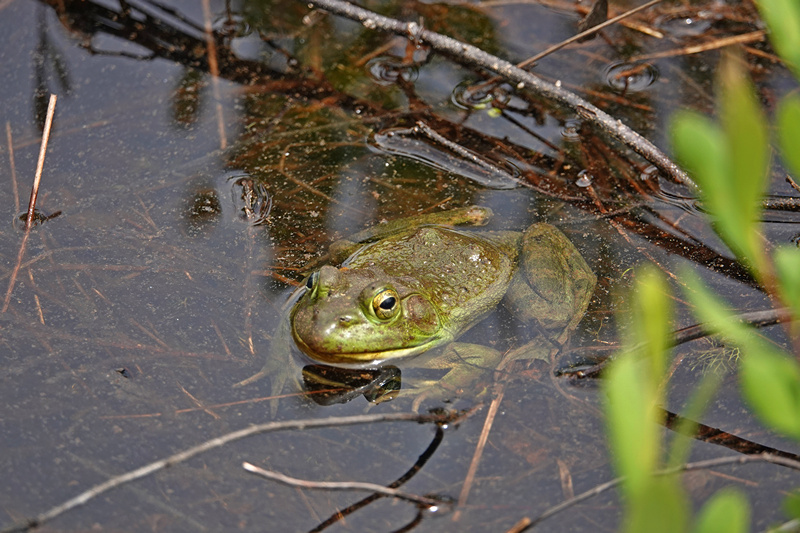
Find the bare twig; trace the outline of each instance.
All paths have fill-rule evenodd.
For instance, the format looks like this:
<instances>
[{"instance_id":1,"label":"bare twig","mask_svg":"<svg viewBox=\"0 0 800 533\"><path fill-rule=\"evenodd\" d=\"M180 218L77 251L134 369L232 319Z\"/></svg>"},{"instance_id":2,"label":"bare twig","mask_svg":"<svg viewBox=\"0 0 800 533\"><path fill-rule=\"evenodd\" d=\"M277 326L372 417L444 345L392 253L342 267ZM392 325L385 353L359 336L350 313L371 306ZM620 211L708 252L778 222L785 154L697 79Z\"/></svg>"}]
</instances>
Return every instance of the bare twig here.
<instances>
[{"instance_id":1,"label":"bare twig","mask_svg":"<svg viewBox=\"0 0 800 533\"><path fill-rule=\"evenodd\" d=\"M782 323L792 322L792 316L789 308L778 308L759 311L742 312L734 317L737 321L757 328L766 327ZM705 323L699 323L673 331L670 346L677 346L701 338L714 335ZM594 365L582 368L574 372L567 370L563 374L573 375L578 378L593 378L599 376L611 361L611 356ZM638 345L633 349L639 349L644 345Z\"/></svg>"},{"instance_id":2,"label":"bare twig","mask_svg":"<svg viewBox=\"0 0 800 533\"><path fill-rule=\"evenodd\" d=\"M49 139L55 107L57 99L57 95L51 93L47 111L43 133L34 181L29 202L25 227L26 231L30 230L33 223L34 213L45 157L47 146Z\"/></svg>"},{"instance_id":3,"label":"bare twig","mask_svg":"<svg viewBox=\"0 0 800 533\"><path fill-rule=\"evenodd\" d=\"M765 454L724 457L689 463L673 468L656 471L653 475L672 475L678 473L699 470L704 470L725 465L764 462L776 464L800 471L800 462L793 460L765 453ZM546 519L583 501L615 487L624 481L625 477L620 477L597 486L577 496L550 508L529 522L526 528L517 531L527 531Z\"/></svg>"},{"instance_id":4,"label":"bare twig","mask_svg":"<svg viewBox=\"0 0 800 533\"><path fill-rule=\"evenodd\" d=\"M10 122L6 122L6 128L9 157L10 171L12 183L12 188L15 205L15 216L20 212L20 202L16 174L15 162L12 133L11 129Z\"/></svg>"},{"instance_id":5,"label":"bare twig","mask_svg":"<svg viewBox=\"0 0 800 533\"><path fill-rule=\"evenodd\" d=\"M441 506L446 501L420 496L395 489L372 483L351 481L343 482L309 481L291 477L277 472L265 470L245 461L242 466L247 471L268 479L277 481L294 487L329 490L367 491L409 501L430 507Z\"/></svg>"},{"instance_id":6,"label":"bare twig","mask_svg":"<svg viewBox=\"0 0 800 533\"><path fill-rule=\"evenodd\" d=\"M560 42L533 56L515 65L520 68L526 68L530 66L545 57L571 44L597 32L636 13L663 1L664 0L653 0L643 5L627 11L600 24L591 27L584 31L580 32L572 37ZM493 84L502 79L499 75L475 85L476 88L484 88Z\"/></svg>"},{"instance_id":7,"label":"bare twig","mask_svg":"<svg viewBox=\"0 0 800 533\"><path fill-rule=\"evenodd\" d=\"M398 422L407 421L421 423L452 424L457 423L472 413L451 411L443 414L432 414L422 415L415 413L404 413L365 415L345 417L335 417L307 420L294 420L264 423L226 434L108 480L89 489L75 497L35 517L1 530L0 533L15 533L28 531L51 520L64 513L82 505L112 489L183 462L193 457L241 439L263 433L292 429L302 429L387 422Z\"/></svg>"},{"instance_id":8,"label":"bare twig","mask_svg":"<svg viewBox=\"0 0 800 533\"><path fill-rule=\"evenodd\" d=\"M517 64L517 67L524 68L530 65L572 43L578 41L626 18L638 12L646 9L661 2L663 0L651 0L650 2L627 11L600 24L591 27L584 31L577 34L572 37L554 45L540 53Z\"/></svg>"},{"instance_id":9,"label":"bare twig","mask_svg":"<svg viewBox=\"0 0 800 533\"><path fill-rule=\"evenodd\" d=\"M22 241L21 241L16 264L10 275L9 282L2 309L0 309L0 313L5 313L9 306L11 297L17 276L21 267L27 244L27 241L30 235L30 231L26 231L23 235Z\"/></svg>"},{"instance_id":10,"label":"bare twig","mask_svg":"<svg viewBox=\"0 0 800 533\"><path fill-rule=\"evenodd\" d=\"M453 521L458 521L460 518L460 510L466 503L469 496L485 446L488 441L488 437L500 406L503 400L505 391L505 381L500 381L497 386L497 392L490 405L488 410L487 415L466 476L459 496L457 510L453 517Z\"/></svg>"},{"instance_id":11,"label":"bare twig","mask_svg":"<svg viewBox=\"0 0 800 533\"><path fill-rule=\"evenodd\" d=\"M18 253L17 262L11 273L7 290L0 313L5 313L8 308L17 276L21 267L34 217L35 207L39 189L46 151L50 133L57 98L56 94L51 94L47 111L39 155L29 202L23 237ZM11 159L11 165L15 199L17 203L17 209L15 216L19 209L19 204L16 183L10 125L7 124L7 134Z\"/></svg>"},{"instance_id":12,"label":"bare twig","mask_svg":"<svg viewBox=\"0 0 800 533\"><path fill-rule=\"evenodd\" d=\"M393 489L401 486L417 474L432 456L442 442L444 435L444 431L441 426L437 426L434 438L424 452L420 455L415 463L402 475L386 486ZM309 531L309 533L319 533L335 523L345 519L346 517L378 499L382 498L382 495L374 493L342 509L338 509L328 518Z\"/></svg>"},{"instance_id":13,"label":"bare twig","mask_svg":"<svg viewBox=\"0 0 800 533\"><path fill-rule=\"evenodd\" d=\"M694 191L698 188L690 177L653 144L637 133L592 104L573 93L543 80L536 76L476 47L426 29L416 22L404 22L383 16L341 0L308 0L310 4L327 11L359 22L369 29L378 29L399 34L418 42L425 43L435 50L452 56L464 63L493 71L512 83L519 90L527 89L542 97L547 98L577 113L579 117L596 125L613 136L657 167L668 177Z\"/></svg>"},{"instance_id":14,"label":"bare twig","mask_svg":"<svg viewBox=\"0 0 800 533\"><path fill-rule=\"evenodd\" d=\"M787 183L789 183L791 187L800 192L800 186L791 176L787 174L786 179Z\"/></svg>"},{"instance_id":15,"label":"bare twig","mask_svg":"<svg viewBox=\"0 0 800 533\"><path fill-rule=\"evenodd\" d=\"M661 58L679 56L690 55L721 48L735 44L758 42L764 40L766 32L762 30L758 30L750 33L721 38L710 42L678 49L631 57L630 62L646 61Z\"/></svg>"},{"instance_id":16,"label":"bare twig","mask_svg":"<svg viewBox=\"0 0 800 533\"><path fill-rule=\"evenodd\" d=\"M221 94L219 80L219 66L217 50L212 24L212 15L209 0L202 0L202 6L204 18L204 30L208 61L209 71L212 77L211 81L215 107L219 138L220 138L220 149L223 150L227 148L227 140L221 98Z\"/></svg>"}]
</instances>

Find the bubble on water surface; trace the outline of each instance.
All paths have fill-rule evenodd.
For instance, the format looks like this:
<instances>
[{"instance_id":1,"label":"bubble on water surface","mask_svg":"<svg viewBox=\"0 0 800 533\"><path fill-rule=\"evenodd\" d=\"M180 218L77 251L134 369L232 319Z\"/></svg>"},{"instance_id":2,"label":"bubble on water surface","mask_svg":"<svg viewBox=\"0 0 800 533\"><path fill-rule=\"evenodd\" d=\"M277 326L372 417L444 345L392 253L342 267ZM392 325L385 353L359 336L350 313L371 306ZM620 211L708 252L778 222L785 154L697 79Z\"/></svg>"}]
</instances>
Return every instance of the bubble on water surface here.
<instances>
[{"instance_id":1,"label":"bubble on water surface","mask_svg":"<svg viewBox=\"0 0 800 533\"><path fill-rule=\"evenodd\" d=\"M508 93L500 87L494 84L476 83L469 81L464 81L455 87L451 95L451 100L453 104L462 109L479 110L485 109L490 107L507 103L509 99Z\"/></svg>"},{"instance_id":2,"label":"bubble on water surface","mask_svg":"<svg viewBox=\"0 0 800 533\"><path fill-rule=\"evenodd\" d=\"M659 174L658 168L652 165L650 165L641 171L639 178L642 181L647 181L652 180L658 178Z\"/></svg>"},{"instance_id":3,"label":"bubble on water surface","mask_svg":"<svg viewBox=\"0 0 800 533\"><path fill-rule=\"evenodd\" d=\"M655 66L648 63L636 63L618 62L610 65L605 71L605 83L617 91L626 93L642 91L647 88L655 82L658 78L658 71Z\"/></svg>"},{"instance_id":4,"label":"bubble on water surface","mask_svg":"<svg viewBox=\"0 0 800 533\"><path fill-rule=\"evenodd\" d=\"M658 19L655 24L657 28L673 36L679 37L698 36L704 34L707 30L711 28L713 21L708 19L709 13L702 12L692 14L682 13L666 15Z\"/></svg>"},{"instance_id":5,"label":"bubble on water surface","mask_svg":"<svg viewBox=\"0 0 800 533\"><path fill-rule=\"evenodd\" d=\"M578 177L575 183L576 185L583 188L588 187L592 184L594 177L586 170L582 170L578 173Z\"/></svg>"},{"instance_id":6,"label":"bubble on water surface","mask_svg":"<svg viewBox=\"0 0 800 533\"><path fill-rule=\"evenodd\" d=\"M367 64L367 68L370 75L377 84L382 85L390 85L395 84L399 81L412 82L416 81L418 77L418 66L411 64L404 64L400 61L394 58L388 57L379 57L371 59Z\"/></svg>"},{"instance_id":7,"label":"bubble on water surface","mask_svg":"<svg viewBox=\"0 0 800 533\"><path fill-rule=\"evenodd\" d=\"M568 141L575 142L580 140L580 131L581 121L578 119L567 119L561 129L561 134L564 139Z\"/></svg>"}]
</instances>

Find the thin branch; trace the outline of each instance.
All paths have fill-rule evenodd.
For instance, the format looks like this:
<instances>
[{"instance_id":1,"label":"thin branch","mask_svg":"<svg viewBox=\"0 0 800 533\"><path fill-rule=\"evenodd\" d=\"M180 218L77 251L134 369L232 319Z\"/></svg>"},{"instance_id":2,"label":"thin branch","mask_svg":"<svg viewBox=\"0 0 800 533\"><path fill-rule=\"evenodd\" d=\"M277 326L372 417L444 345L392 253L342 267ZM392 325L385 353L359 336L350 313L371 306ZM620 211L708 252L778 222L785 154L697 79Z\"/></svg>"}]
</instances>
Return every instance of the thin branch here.
<instances>
[{"instance_id":1,"label":"thin branch","mask_svg":"<svg viewBox=\"0 0 800 533\"><path fill-rule=\"evenodd\" d=\"M20 202L16 174L15 159L14 155L12 131L11 129L10 122L6 122L6 128L7 138L9 157L10 171L12 183L12 188L15 205L15 216L20 212Z\"/></svg>"},{"instance_id":2,"label":"thin branch","mask_svg":"<svg viewBox=\"0 0 800 533\"><path fill-rule=\"evenodd\" d=\"M217 50L212 23L212 16L209 0L201 0L204 19L204 30L209 70L211 75L212 93L214 98L217 124L220 141L220 149L225 150L227 146L227 141L220 89L219 76L219 66Z\"/></svg>"},{"instance_id":3,"label":"thin branch","mask_svg":"<svg viewBox=\"0 0 800 533\"><path fill-rule=\"evenodd\" d=\"M653 473L660 476L698 470L705 470L716 467L734 464L742 464L758 462L766 462L788 467L800 471L800 462L793 460L764 453L765 454L724 457L690 463L668 469L661 470ZM546 519L579 503L614 487L625 481L625 477L619 477L608 482L604 483L548 509L537 517L529 521L528 526L518 531L527 531Z\"/></svg>"},{"instance_id":4,"label":"thin branch","mask_svg":"<svg viewBox=\"0 0 800 533\"><path fill-rule=\"evenodd\" d=\"M364 491L376 493L409 501L430 507L438 507L447 502L438 499L434 499L405 492L374 483L350 481L342 482L309 481L291 477L277 472L265 470L245 461L241 466L247 471L267 479L274 480L295 487L315 489L330 490Z\"/></svg>"},{"instance_id":5,"label":"thin branch","mask_svg":"<svg viewBox=\"0 0 800 533\"><path fill-rule=\"evenodd\" d=\"M489 434L497 415L500 406L504 398L506 381L502 381L498 384L496 394L491 403L472 457L469 468L459 495L458 504L458 509L453 517L453 521L458 521L460 517L460 509L465 506L470 494L485 447L488 441Z\"/></svg>"},{"instance_id":6,"label":"thin branch","mask_svg":"<svg viewBox=\"0 0 800 533\"><path fill-rule=\"evenodd\" d=\"M742 312L734 317L738 322L757 328L767 327L778 324L792 322L793 318L788 308L779 308L758 311ZM673 331L670 346L677 346L698 339L714 335L705 323L700 323ZM560 374L574 376L580 379L599 377L613 358L609 357L598 363L572 371L566 369ZM638 345L633 349L640 349L645 345Z\"/></svg>"},{"instance_id":7,"label":"thin branch","mask_svg":"<svg viewBox=\"0 0 800 533\"><path fill-rule=\"evenodd\" d=\"M735 44L749 43L763 41L766 35L765 30L758 30L750 33L731 36L714 40L709 42L677 49L631 57L629 62L649 61L649 60L669 57L691 55L721 48Z\"/></svg>"},{"instance_id":8,"label":"thin branch","mask_svg":"<svg viewBox=\"0 0 800 533\"><path fill-rule=\"evenodd\" d=\"M734 317L737 321L757 328L766 327L782 323L792 322L792 316L790 308L778 308L758 311L743 312ZM709 331L707 324L700 323L683 328L674 332L671 344L675 346L714 334Z\"/></svg>"},{"instance_id":9,"label":"thin branch","mask_svg":"<svg viewBox=\"0 0 800 533\"><path fill-rule=\"evenodd\" d=\"M508 80L519 90L527 89L542 97L547 98L571 110L584 120L594 123L657 167L667 176L696 192L698 188L690 177L653 144L637 133L592 104L573 93L541 79L536 76L476 47L426 29L416 22L404 22L384 16L356 6L342 0L309 0L309 4L360 23L368 29L378 29L401 35L421 43L425 43L435 50L452 56L465 63L493 71Z\"/></svg>"},{"instance_id":10,"label":"thin branch","mask_svg":"<svg viewBox=\"0 0 800 533\"><path fill-rule=\"evenodd\" d=\"M386 486L392 489L400 487L417 474L432 456L438 448L443 440L444 432L441 426L437 426L434 438L426 449L418 458L411 468L398 478ZM328 518L309 531L309 533L318 533L326 529L333 524L345 519L346 517L382 497L380 494L372 494L350 505L343 509L339 509Z\"/></svg>"},{"instance_id":11,"label":"thin branch","mask_svg":"<svg viewBox=\"0 0 800 533\"><path fill-rule=\"evenodd\" d=\"M591 27L584 31L577 34L572 37L554 45L540 53L517 64L517 67L524 68L530 65L572 43L580 40L622 20L636 13L659 3L664 0L651 0L650 2L627 11L600 24Z\"/></svg>"},{"instance_id":12,"label":"thin branch","mask_svg":"<svg viewBox=\"0 0 800 533\"><path fill-rule=\"evenodd\" d=\"M46 151L49 139L57 97L55 94L51 94L47 111L39 155L29 202L26 221L24 226L25 232L18 253L17 262L11 273L7 290L0 313L5 313L8 308L17 276L21 267L34 217L35 207L39 189ZM11 159L11 166L15 200L19 209L18 197L17 193L10 125L7 122L7 134Z\"/></svg>"},{"instance_id":13,"label":"thin branch","mask_svg":"<svg viewBox=\"0 0 800 533\"><path fill-rule=\"evenodd\" d=\"M30 235L30 231L25 231L20 246L15 266L10 275L9 282L3 304L2 309L0 309L0 313L5 313L8 309L18 273L22 265L22 261L24 257L28 239Z\"/></svg>"},{"instance_id":14,"label":"thin branch","mask_svg":"<svg viewBox=\"0 0 800 533\"><path fill-rule=\"evenodd\" d=\"M450 411L443 414L434 414L422 415L415 413L403 413L366 415L305 420L292 420L259 424L223 435L116 477L112 478L85 491L73 498L35 517L3 529L0 533L14 533L25 532L50 521L60 515L84 504L102 494L122 485L178 464L196 456L241 439L263 433L292 429L302 429L387 422L398 422L407 421L421 423L454 424L471 415L475 411Z\"/></svg>"},{"instance_id":15,"label":"thin branch","mask_svg":"<svg viewBox=\"0 0 800 533\"><path fill-rule=\"evenodd\" d=\"M600 24L591 27L573 36L550 47L536 55L516 64L516 66L523 69L528 67L545 57L573 43L591 35L636 13L659 3L664 0L653 0L643 5L627 11ZM499 81L502 77L496 76L476 85L478 89L487 87Z\"/></svg>"},{"instance_id":16,"label":"thin branch","mask_svg":"<svg viewBox=\"0 0 800 533\"><path fill-rule=\"evenodd\" d=\"M40 149L39 156L29 203L25 228L26 232L31 229L33 223L35 206L38 195L39 188L45 157L47 146L49 139L55 107L57 99L57 95L51 93L49 101Z\"/></svg>"}]
</instances>

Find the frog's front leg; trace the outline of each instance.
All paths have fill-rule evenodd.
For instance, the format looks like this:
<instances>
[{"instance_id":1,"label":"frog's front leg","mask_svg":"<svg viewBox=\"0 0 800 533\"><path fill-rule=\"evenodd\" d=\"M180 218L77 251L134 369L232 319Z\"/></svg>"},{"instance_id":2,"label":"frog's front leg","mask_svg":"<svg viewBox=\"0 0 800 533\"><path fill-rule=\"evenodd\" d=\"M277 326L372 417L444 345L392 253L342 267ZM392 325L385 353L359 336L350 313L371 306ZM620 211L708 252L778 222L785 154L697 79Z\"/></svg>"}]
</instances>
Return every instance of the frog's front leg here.
<instances>
[{"instance_id":1,"label":"frog's front leg","mask_svg":"<svg viewBox=\"0 0 800 533\"><path fill-rule=\"evenodd\" d=\"M455 342L445 347L443 352L423 363L421 367L440 370L449 370L439 379L413 383L415 387L411 392L421 392L422 398L441 398L457 396L467 393L471 397L476 397L485 392L485 386L480 390L475 389L482 377L487 384L492 382L492 375L502 358L502 353L497 350L483 345Z\"/></svg>"}]
</instances>

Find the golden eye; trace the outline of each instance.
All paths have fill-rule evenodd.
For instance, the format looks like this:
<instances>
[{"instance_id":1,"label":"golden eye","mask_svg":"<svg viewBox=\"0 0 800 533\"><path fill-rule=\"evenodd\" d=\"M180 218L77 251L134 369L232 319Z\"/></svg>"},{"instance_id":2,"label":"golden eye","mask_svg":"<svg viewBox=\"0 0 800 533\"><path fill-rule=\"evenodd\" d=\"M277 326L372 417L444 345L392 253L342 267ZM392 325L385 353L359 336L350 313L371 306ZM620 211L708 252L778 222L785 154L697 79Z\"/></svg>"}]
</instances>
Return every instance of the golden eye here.
<instances>
[{"instance_id":1,"label":"golden eye","mask_svg":"<svg viewBox=\"0 0 800 533\"><path fill-rule=\"evenodd\" d=\"M373 310L375 314L379 319L384 320L390 319L396 314L399 309L399 298L397 292L393 289L384 289L373 297L372 304Z\"/></svg>"}]
</instances>

